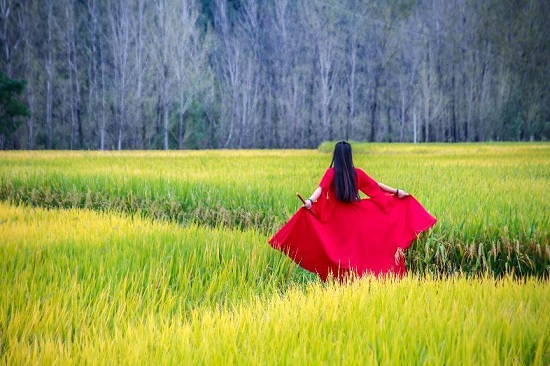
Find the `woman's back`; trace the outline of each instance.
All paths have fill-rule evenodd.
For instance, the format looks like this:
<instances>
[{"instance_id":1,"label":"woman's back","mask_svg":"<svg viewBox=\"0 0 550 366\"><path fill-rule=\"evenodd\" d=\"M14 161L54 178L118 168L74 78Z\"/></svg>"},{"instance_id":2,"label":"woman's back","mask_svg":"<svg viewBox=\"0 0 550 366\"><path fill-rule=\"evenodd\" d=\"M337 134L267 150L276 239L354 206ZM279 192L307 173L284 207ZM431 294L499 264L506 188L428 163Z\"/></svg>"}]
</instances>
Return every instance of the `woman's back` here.
<instances>
[{"instance_id":1,"label":"woman's back","mask_svg":"<svg viewBox=\"0 0 550 366\"><path fill-rule=\"evenodd\" d=\"M379 206L382 211L385 211L389 203L388 198L381 189L376 181L366 174L366 172L359 168L354 168L355 177L354 181L356 188L354 194L355 196L359 197L358 191L361 191L371 199L372 199L377 206ZM321 195L320 200L326 200L344 203L349 203L349 201L344 201L339 199L336 191L338 187L335 183L335 169L331 167L326 170L326 171L318 186L328 194ZM350 202L356 202L360 200L360 197L358 199Z\"/></svg>"},{"instance_id":2,"label":"woman's back","mask_svg":"<svg viewBox=\"0 0 550 366\"><path fill-rule=\"evenodd\" d=\"M368 272L378 275L387 273L402 274L406 271L403 256L396 255L406 249L419 233L434 225L436 221L413 197L405 193L399 196L399 190L378 183L362 170L354 167L351 155L351 146L345 142L339 142L335 148L332 163L325 173L318 187L302 208L269 240L269 244L290 256L294 261L307 270L317 273L325 281L330 274L339 278L346 277L352 272L360 276ZM367 195L369 199L359 199L359 190Z\"/></svg>"}]
</instances>

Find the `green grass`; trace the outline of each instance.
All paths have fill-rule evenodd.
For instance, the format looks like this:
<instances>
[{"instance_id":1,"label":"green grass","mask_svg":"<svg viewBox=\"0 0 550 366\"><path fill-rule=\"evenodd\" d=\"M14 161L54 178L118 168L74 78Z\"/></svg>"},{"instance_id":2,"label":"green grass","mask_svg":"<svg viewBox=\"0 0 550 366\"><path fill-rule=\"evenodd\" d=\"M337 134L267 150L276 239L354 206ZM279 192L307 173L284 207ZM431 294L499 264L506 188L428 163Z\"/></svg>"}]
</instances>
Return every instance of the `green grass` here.
<instances>
[{"instance_id":1,"label":"green grass","mask_svg":"<svg viewBox=\"0 0 550 366\"><path fill-rule=\"evenodd\" d=\"M156 364L222 365L231 364L301 364L550 365L550 291L547 283L550 272L550 202L547 198L550 179L550 144L460 144L456 145L366 144L353 143L355 162L377 180L412 193L439 220L434 228L419 238L406 253L410 274L402 280L364 278L345 284L323 283L267 244L267 239L300 207L295 192L307 195L314 190L331 159L332 142L314 151L49 152L0 152L0 229L0 364L114 364L119 365Z\"/></svg>"},{"instance_id":2,"label":"green grass","mask_svg":"<svg viewBox=\"0 0 550 366\"><path fill-rule=\"evenodd\" d=\"M86 210L49 210L0 204L0 362L6 364L109 364L124 365L147 364L288 364L417 364L438 365L521 364L544 365L550 362L549 314L550 291L547 283L531 277L520 282L507 277L497 281L492 277L467 278L460 276L441 279L411 276L399 281L365 278L349 284L323 284L310 277L306 281L287 258L267 246L265 235L256 231L179 225Z\"/></svg>"},{"instance_id":3,"label":"green grass","mask_svg":"<svg viewBox=\"0 0 550 366\"><path fill-rule=\"evenodd\" d=\"M333 143L322 144L319 150L249 151L118 152L3 152L0 161L0 199L13 203L54 208L88 208L105 212L119 212L188 225L192 223L214 227L223 226L238 229L253 229L268 236L284 223L299 205L295 191L306 195L315 189L324 171L330 162ZM547 277L550 273L550 202L547 198L550 179L550 144L511 143L487 144L354 144L356 165L363 168L376 180L411 192L439 221L433 230L413 245L406 258L409 268L418 273L446 274L459 272L474 274L490 271L497 276L512 273L519 276L532 275Z\"/></svg>"}]
</instances>

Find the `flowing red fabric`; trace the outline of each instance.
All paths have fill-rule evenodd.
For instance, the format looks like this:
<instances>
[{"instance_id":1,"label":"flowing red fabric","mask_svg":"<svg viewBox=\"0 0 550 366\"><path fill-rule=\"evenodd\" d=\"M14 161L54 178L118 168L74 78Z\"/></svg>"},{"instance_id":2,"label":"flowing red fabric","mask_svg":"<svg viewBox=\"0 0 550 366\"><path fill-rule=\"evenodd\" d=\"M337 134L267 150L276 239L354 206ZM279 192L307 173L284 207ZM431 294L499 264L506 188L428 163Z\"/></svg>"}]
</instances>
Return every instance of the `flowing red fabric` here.
<instances>
[{"instance_id":1,"label":"flowing red fabric","mask_svg":"<svg viewBox=\"0 0 550 366\"><path fill-rule=\"evenodd\" d=\"M350 203L343 202L336 200L332 183L334 175L334 168L328 168L319 185L322 189L321 195L310 211L303 206L294 215L269 241L271 246L285 253L304 269L318 274L324 282L330 275L340 280L352 274L361 276L368 272L375 275L392 274L400 276L407 272L403 258L399 263L395 264L395 254L398 248L407 249L413 240L422 232L433 226L437 220L425 210L419 202L412 196L400 198L381 190L377 183L362 170L356 168L357 188L369 197Z\"/></svg>"}]
</instances>

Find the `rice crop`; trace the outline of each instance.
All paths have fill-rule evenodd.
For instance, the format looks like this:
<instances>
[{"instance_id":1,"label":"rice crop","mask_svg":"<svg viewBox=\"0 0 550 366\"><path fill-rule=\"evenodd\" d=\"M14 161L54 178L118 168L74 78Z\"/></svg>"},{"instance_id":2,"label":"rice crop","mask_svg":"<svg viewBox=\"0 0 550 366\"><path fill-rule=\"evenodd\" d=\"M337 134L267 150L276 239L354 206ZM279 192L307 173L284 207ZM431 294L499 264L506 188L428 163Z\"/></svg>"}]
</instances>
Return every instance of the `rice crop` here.
<instances>
[{"instance_id":1,"label":"rice crop","mask_svg":"<svg viewBox=\"0 0 550 366\"><path fill-rule=\"evenodd\" d=\"M0 162L0 199L11 203L52 208L85 208L108 212L118 212L187 225L193 224L254 230L268 236L284 223L300 205L294 194L298 191L305 195L313 191L330 161L333 143L325 143L317 150L246 150L143 152L2 152ZM371 144L353 143L355 164L364 169L376 180L412 193L439 221L430 233L421 237L408 251L406 260L410 269L416 273L438 275L455 273L478 274L490 271L497 277L505 275L549 277L550 271L550 201L546 198L550 179L550 143L446 144Z\"/></svg>"},{"instance_id":2,"label":"rice crop","mask_svg":"<svg viewBox=\"0 0 550 366\"><path fill-rule=\"evenodd\" d=\"M410 276L401 280L365 278L346 284L322 283L297 270L287 258L268 247L265 234L254 229L238 230L225 227L186 226L117 213L77 209L50 210L1 203L0 211L0 363L13 365L28 364L204 365L229 364L382 364L471 365L490 364L513 365L520 364L543 365L550 363L550 323L548 282L528 276L519 281L507 276L500 279L486 276L467 278L461 275L439 279L429 276Z\"/></svg>"}]
</instances>

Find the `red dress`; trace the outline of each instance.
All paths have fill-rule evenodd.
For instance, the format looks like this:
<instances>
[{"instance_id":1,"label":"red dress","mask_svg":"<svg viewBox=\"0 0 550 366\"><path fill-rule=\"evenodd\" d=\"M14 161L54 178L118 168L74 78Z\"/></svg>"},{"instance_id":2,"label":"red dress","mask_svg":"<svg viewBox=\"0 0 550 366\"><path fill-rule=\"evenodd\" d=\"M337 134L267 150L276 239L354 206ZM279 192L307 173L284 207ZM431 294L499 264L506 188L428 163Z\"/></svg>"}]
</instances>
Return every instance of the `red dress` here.
<instances>
[{"instance_id":1,"label":"red dress","mask_svg":"<svg viewBox=\"0 0 550 366\"><path fill-rule=\"evenodd\" d=\"M352 272L360 276L368 272L377 275L391 273L401 276L407 271L403 259L396 265L394 256L398 248L407 249L418 234L430 228L436 223L436 219L426 211L414 197L410 196L401 199L382 190L377 183L362 170L356 168L357 188L370 197L350 203L336 200L333 186L334 168L328 168L319 185L322 189L321 195L310 211L303 206L269 241L271 246L285 253L304 269L316 273L325 281L330 274L337 278L344 278Z\"/></svg>"}]
</instances>

